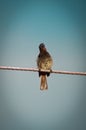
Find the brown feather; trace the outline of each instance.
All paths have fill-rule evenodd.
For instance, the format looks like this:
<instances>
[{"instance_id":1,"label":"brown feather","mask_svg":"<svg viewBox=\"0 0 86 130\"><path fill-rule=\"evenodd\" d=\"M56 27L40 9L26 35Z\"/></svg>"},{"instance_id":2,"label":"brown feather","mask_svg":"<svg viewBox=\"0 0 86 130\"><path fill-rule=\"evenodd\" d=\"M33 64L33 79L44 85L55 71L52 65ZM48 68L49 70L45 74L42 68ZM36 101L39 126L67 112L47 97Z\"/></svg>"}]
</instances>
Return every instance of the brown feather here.
<instances>
[{"instance_id":1,"label":"brown feather","mask_svg":"<svg viewBox=\"0 0 86 130\"><path fill-rule=\"evenodd\" d=\"M43 90L48 89L47 80L46 75L41 75L41 80L40 89Z\"/></svg>"}]
</instances>

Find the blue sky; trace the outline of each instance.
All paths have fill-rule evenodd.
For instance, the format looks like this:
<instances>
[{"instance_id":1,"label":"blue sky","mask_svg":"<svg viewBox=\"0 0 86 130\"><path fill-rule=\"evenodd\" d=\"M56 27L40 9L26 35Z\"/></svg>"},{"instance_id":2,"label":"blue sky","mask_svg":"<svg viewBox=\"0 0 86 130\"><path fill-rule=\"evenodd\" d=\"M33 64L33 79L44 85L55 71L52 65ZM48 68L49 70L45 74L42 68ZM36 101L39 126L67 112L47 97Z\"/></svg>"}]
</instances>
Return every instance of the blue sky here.
<instances>
[{"instance_id":1,"label":"blue sky","mask_svg":"<svg viewBox=\"0 0 86 130\"><path fill-rule=\"evenodd\" d=\"M84 0L70 0L72 1L64 0L52 0L48 1L42 0L19 0L15 1L11 0L5 1L7 0L0 0L0 35L1 35L0 42L0 65L12 66L25 67L36 67L36 59L39 52L38 47L41 42L44 42L46 46L48 51L49 51L53 58L54 63L52 69L60 70L77 71L86 71L85 52L86 47L85 42L85 31L86 27L85 22L85 5ZM49 90L41 92L39 88L40 84L40 80L37 73L31 72L26 72L4 71L0 71L0 80L1 98L1 102L2 106L0 111L1 117L2 127L8 127L10 130L11 128L18 129L24 128L31 129L46 129L50 128L62 129L66 130L77 129L84 129L86 127L85 122L85 118L86 112L85 107L86 103L85 98L85 85L86 81L84 76L76 76L60 75L52 74L48 79Z\"/></svg>"}]
</instances>

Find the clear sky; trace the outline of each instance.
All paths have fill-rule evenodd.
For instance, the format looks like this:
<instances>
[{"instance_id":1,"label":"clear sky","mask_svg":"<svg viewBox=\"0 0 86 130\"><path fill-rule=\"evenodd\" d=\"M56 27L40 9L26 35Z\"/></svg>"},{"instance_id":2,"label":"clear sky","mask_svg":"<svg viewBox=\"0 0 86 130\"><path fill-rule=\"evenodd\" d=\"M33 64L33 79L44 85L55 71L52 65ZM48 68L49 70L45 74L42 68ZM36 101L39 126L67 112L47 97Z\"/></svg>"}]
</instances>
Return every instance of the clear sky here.
<instances>
[{"instance_id":1,"label":"clear sky","mask_svg":"<svg viewBox=\"0 0 86 130\"><path fill-rule=\"evenodd\" d=\"M52 55L54 64L52 69L60 70L75 71L86 71L86 64L85 60L86 50L85 35L86 29L86 25L85 20L86 12L85 8L86 4L83 0L6 0L0 0L0 65L24 67L32 67L36 68L37 67L36 63L36 59L39 52L38 47L41 42L45 43L47 49L50 53ZM17 129L42 130L54 129L63 130L76 130L74 129L83 130L86 128L86 123L85 125L86 120L85 115L86 117L86 109L85 111L86 103L86 98L85 94L86 90L86 77L82 76L78 76L53 74L48 78L48 83L49 89L46 91L40 91L40 80L37 73L32 72L2 71L0 69L0 104L1 102L0 112L1 128Z\"/></svg>"}]
</instances>

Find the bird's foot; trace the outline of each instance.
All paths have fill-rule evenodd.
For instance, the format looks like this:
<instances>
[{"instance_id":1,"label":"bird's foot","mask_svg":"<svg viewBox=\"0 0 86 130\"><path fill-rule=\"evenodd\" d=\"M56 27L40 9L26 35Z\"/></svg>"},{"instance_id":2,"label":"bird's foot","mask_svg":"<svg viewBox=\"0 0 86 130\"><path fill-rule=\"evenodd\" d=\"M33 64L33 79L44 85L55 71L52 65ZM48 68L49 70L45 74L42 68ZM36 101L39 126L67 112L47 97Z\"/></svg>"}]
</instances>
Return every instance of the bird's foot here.
<instances>
[{"instance_id":1,"label":"bird's foot","mask_svg":"<svg viewBox=\"0 0 86 130\"><path fill-rule=\"evenodd\" d=\"M50 73L52 73L52 69L50 69Z\"/></svg>"},{"instance_id":2,"label":"bird's foot","mask_svg":"<svg viewBox=\"0 0 86 130\"><path fill-rule=\"evenodd\" d=\"M41 71L40 67L39 69L39 73Z\"/></svg>"}]
</instances>

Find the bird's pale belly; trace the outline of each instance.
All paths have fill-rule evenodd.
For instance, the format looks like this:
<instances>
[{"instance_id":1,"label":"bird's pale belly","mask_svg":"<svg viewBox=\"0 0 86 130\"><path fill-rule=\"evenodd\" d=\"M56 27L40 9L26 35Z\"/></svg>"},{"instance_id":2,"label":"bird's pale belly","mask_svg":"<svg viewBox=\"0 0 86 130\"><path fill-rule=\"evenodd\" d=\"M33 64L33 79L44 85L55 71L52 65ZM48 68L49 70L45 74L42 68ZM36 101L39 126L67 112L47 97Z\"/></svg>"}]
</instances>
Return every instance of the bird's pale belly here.
<instances>
[{"instance_id":1,"label":"bird's pale belly","mask_svg":"<svg viewBox=\"0 0 86 130\"><path fill-rule=\"evenodd\" d=\"M41 68L39 69L50 70L52 66L52 61L50 60L45 60L47 61L42 61L39 66Z\"/></svg>"}]
</instances>

